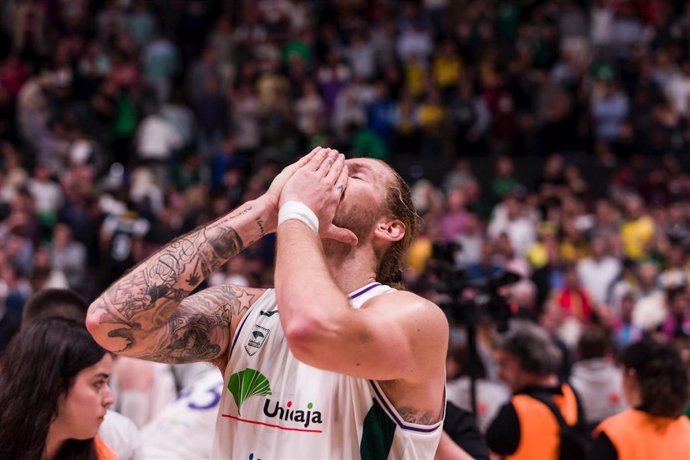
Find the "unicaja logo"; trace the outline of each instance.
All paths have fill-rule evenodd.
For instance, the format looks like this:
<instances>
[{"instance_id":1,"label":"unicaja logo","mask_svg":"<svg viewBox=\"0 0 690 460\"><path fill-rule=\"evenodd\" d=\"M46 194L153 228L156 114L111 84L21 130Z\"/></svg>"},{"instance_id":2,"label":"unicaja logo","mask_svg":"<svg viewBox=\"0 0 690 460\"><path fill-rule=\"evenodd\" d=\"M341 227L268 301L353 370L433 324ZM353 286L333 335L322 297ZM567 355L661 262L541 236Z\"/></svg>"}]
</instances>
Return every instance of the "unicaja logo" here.
<instances>
[{"instance_id":1,"label":"unicaja logo","mask_svg":"<svg viewBox=\"0 0 690 460\"><path fill-rule=\"evenodd\" d=\"M309 402L306 406L306 410L294 408L292 401L288 401L284 406L278 401L272 401L268 398L266 398L263 410L264 415L270 418L277 418L284 421L290 421L302 423L305 428L309 427L312 424L322 424L322 416L320 411L313 410L313 403Z\"/></svg>"},{"instance_id":2,"label":"unicaja logo","mask_svg":"<svg viewBox=\"0 0 690 460\"><path fill-rule=\"evenodd\" d=\"M265 376L255 369L248 368L230 376L227 386L232 395L239 415L229 414L221 414L221 416L243 423L249 423L289 431L316 433L322 433L322 427L316 428L312 425L323 425L323 420L322 412L315 410L313 402L307 402L305 407L297 407L290 399L284 404L276 399L267 398L272 395L269 381ZM263 415L269 419L279 419L273 420L244 418L241 413L241 408L245 401L253 396L266 396L263 408ZM277 421L288 422L286 425ZM298 426L294 424L301 424L303 428ZM250 412L254 411L250 405Z\"/></svg>"},{"instance_id":3,"label":"unicaja logo","mask_svg":"<svg viewBox=\"0 0 690 460\"><path fill-rule=\"evenodd\" d=\"M258 371L250 368L245 369L245 370L232 374L229 379L227 387L233 396L234 401L238 409L238 413L241 414L241 405L249 398L256 395L261 396L267 396L272 394L269 381L265 376Z\"/></svg>"}]
</instances>

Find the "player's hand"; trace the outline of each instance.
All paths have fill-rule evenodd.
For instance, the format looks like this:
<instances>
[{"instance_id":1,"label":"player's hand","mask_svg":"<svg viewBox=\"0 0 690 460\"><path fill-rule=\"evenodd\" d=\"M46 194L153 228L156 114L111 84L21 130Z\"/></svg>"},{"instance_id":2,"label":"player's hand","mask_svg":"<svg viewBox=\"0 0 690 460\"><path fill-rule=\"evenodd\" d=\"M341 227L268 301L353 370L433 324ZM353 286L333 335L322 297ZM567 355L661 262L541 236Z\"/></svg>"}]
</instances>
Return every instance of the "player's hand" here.
<instances>
[{"instance_id":1,"label":"player's hand","mask_svg":"<svg viewBox=\"0 0 690 460\"><path fill-rule=\"evenodd\" d=\"M290 201L301 201L315 213L319 220L319 232L321 237L334 240L351 245L357 245L358 239L352 231L333 225L333 219L347 185L348 174L344 156L334 149L322 148L314 152L307 163L296 171L288 180L284 187L280 196L280 204Z\"/></svg>"},{"instance_id":2,"label":"player's hand","mask_svg":"<svg viewBox=\"0 0 690 460\"><path fill-rule=\"evenodd\" d=\"M268 206L273 210L273 220L277 226L277 218L281 193L284 186L288 180L298 169L306 164L322 147L315 147L312 151L295 162L285 167L273 180L269 188L262 197L268 202ZM271 231L275 230L274 226Z\"/></svg>"}]
</instances>

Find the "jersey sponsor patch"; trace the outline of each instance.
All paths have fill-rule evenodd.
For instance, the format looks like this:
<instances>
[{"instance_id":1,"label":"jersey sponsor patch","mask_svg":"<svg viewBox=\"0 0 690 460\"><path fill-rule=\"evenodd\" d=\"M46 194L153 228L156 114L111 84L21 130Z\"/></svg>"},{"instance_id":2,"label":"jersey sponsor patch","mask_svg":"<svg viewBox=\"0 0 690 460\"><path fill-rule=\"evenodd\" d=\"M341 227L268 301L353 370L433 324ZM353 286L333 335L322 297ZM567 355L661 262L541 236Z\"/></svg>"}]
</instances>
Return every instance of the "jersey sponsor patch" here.
<instances>
[{"instance_id":1,"label":"jersey sponsor patch","mask_svg":"<svg viewBox=\"0 0 690 460\"><path fill-rule=\"evenodd\" d=\"M261 326L257 324L255 324L250 334L249 339L247 343L244 348L250 357L257 353L267 339L270 333L270 329Z\"/></svg>"}]
</instances>

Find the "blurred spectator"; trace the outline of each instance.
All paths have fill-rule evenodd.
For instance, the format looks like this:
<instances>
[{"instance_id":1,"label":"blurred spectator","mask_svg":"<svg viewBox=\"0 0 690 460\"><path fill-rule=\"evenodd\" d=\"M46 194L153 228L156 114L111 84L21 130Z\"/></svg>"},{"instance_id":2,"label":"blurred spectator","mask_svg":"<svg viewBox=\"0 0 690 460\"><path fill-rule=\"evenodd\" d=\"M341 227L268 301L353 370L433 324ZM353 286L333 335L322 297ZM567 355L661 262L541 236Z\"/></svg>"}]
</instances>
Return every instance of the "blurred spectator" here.
<instances>
[{"instance_id":1,"label":"blurred spectator","mask_svg":"<svg viewBox=\"0 0 690 460\"><path fill-rule=\"evenodd\" d=\"M43 290L29 298L24 309L21 326L23 331L36 321L41 321L47 318L58 317L73 321L83 325L89 304L73 290L49 288ZM117 454L121 460L135 460L141 458L139 431L133 422L115 411L108 409L98 432L99 437L103 439Z\"/></svg>"},{"instance_id":2,"label":"blurred spectator","mask_svg":"<svg viewBox=\"0 0 690 460\"><path fill-rule=\"evenodd\" d=\"M465 208L465 200L464 193L460 188L455 188L448 191L446 195L446 209L439 222L440 228L440 235L441 241L446 242L455 241L463 232L469 219L469 214Z\"/></svg>"},{"instance_id":3,"label":"blurred spectator","mask_svg":"<svg viewBox=\"0 0 690 460\"><path fill-rule=\"evenodd\" d=\"M172 42L162 35L158 34L150 41L146 45L142 52L142 60L143 74L145 81L155 89L158 103L163 103L167 102L170 95L172 79L179 70L179 66L177 52Z\"/></svg>"},{"instance_id":4,"label":"blurred spectator","mask_svg":"<svg viewBox=\"0 0 690 460\"><path fill-rule=\"evenodd\" d=\"M640 264L638 269L639 277L639 284L636 291L636 301L633 313L633 321L641 328L648 331L654 329L662 323L667 313L665 295L658 282L658 277L659 271L657 262L649 260Z\"/></svg>"},{"instance_id":5,"label":"blurred spectator","mask_svg":"<svg viewBox=\"0 0 690 460\"><path fill-rule=\"evenodd\" d=\"M591 296L582 286L575 267L571 265L566 265L564 272L564 283L563 288L555 292L555 300L558 306L566 312L569 316L573 317L582 323L588 323L596 312Z\"/></svg>"},{"instance_id":6,"label":"blurred spectator","mask_svg":"<svg viewBox=\"0 0 690 460\"><path fill-rule=\"evenodd\" d=\"M678 287L669 289L666 295L668 310L668 314L663 325L663 331L667 338L672 339L679 336L685 336L690 335L690 293L687 286L683 285Z\"/></svg>"},{"instance_id":7,"label":"blurred spectator","mask_svg":"<svg viewBox=\"0 0 690 460\"><path fill-rule=\"evenodd\" d=\"M592 428L606 418L626 409L623 392L622 380L620 371L613 362L613 352L607 332L599 326L590 326L584 330L579 339L577 347L578 360L573 364L570 383L579 396L583 406L586 421Z\"/></svg>"},{"instance_id":8,"label":"blurred spectator","mask_svg":"<svg viewBox=\"0 0 690 460\"><path fill-rule=\"evenodd\" d=\"M635 303L635 296L631 291L622 295L619 301L620 306L617 307L618 314L614 317L613 324L613 328L616 344L620 347L625 347L643 338L643 329L633 322L633 314Z\"/></svg>"},{"instance_id":9,"label":"blurred spectator","mask_svg":"<svg viewBox=\"0 0 690 460\"><path fill-rule=\"evenodd\" d=\"M621 268L621 264L620 260L610 255L606 241L601 237L596 237L591 240L591 256L581 259L577 264L576 269L577 275L583 286L591 295L592 299L598 307L606 306L608 289L611 284L619 275Z\"/></svg>"},{"instance_id":10,"label":"blurred spectator","mask_svg":"<svg viewBox=\"0 0 690 460\"><path fill-rule=\"evenodd\" d=\"M138 261L142 259L142 239L150 229L150 224L145 220L141 218L132 210L127 210L121 215L110 215L104 221L100 231L101 246L104 254L104 261L107 268L106 276L103 285L108 285L123 274Z\"/></svg>"},{"instance_id":11,"label":"blurred spectator","mask_svg":"<svg viewBox=\"0 0 690 460\"><path fill-rule=\"evenodd\" d=\"M78 290L84 287L85 279L85 273L87 266L87 255L86 250L83 244L72 239L72 231L66 224L57 224L54 229L51 256L51 268L62 271L70 288Z\"/></svg>"},{"instance_id":12,"label":"blurred spectator","mask_svg":"<svg viewBox=\"0 0 690 460\"><path fill-rule=\"evenodd\" d=\"M175 130L174 126L164 117L160 111L156 111L151 113L143 119L137 133L137 158L142 163L151 166L156 174L156 184L160 187L164 186L165 173L164 164L173 157L175 150L181 147L183 142L179 132Z\"/></svg>"},{"instance_id":13,"label":"blurred spectator","mask_svg":"<svg viewBox=\"0 0 690 460\"><path fill-rule=\"evenodd\" d=\"M564 420L570 425L581 423L580 403L576 394L569 385L559 383L556 373L561 359L561 354L545 331L532 324L513 322L510 329L500 341L497 348L497 359L500 377L509 385L513 392L511 401L503 405L488 428L487 435L487 442L491 451L498 455L511 456L515 458L556 458L560 442L559 435L560 431L559 424L547 405L541 402L538 398L549 398L559 409Z\"/></svg>"},{"instance_id":14,"label":"blurred spectator","mask_svg":"<svg viewBox=\"0 0 690 460\"><path fill-rule=\"evenodd\" d=\"M168 458L201 459L211 457L216 418L220 399L220 394L224 387L222 374L215 367L210 367L189 384L185 385L180 392L179 398L165 406L150 423L146 424L141 431L142 442L141 447L142 458ZM176 439L175 443L170 441ZM179 422L183 419L184 423Z\"/></svg>"},{"instance_id":15,"label":"blurred spectator","mask_svg":"<svg viewBox=\"0 0 690 460\"><path fill-rule=\"evenodd\" d=\"M536 235L533 224L529 219L528 212L525 201L525 191L521 188L515 188L508 193L505 198L494 210L488 229L488 233L490 237L495 239L502 233L506 233L517 255L524 256L528 249L536 241Z\"/></svg>"},{"instance_id":16,"label":"blurred spectator","mask_svg":"<svg viewBox=\"0 0 690 460\"><path fill-rule=\"evenodd\" d=\"M622 360L623 368L623 385L627 402L632 408L605 420L597 429L598 434L593 447L592 458L597 459L631 459L654 458L661 451L666 459L684 459L690 447L690 422L687 417L681 415L688 399L688 378L687 371L677 350L667 344L661 344L649 341L643 341L632 345L625 350Z\"/></svg>"},{"instance_id":17,"label":"blurred spectator","mask_svg":"<svg viewBox=\"0 0 690 460\"><path fill-rule=\"evenodd\" d=\"M626 218L621 226L620 233L624 251L626 256L636 261L638 261L649 253L650 247L649 246L655 231L656 227L652 217L647 214L644 208L644 204L641 198L635 195L631 195L625 198Z\"/></svg>"},{"instance_id":18,"label":"blurred spectator","mask_svg":"<svg viewBox=\"0 0 690 460\"><path fill-rule=\"evenodd\" d=\"M21 332L12 343L3 357L0 378L0 399L4 408L2 415L4 428L0 438L3 458L18 458L22 456L51 459L64 457L110 459L117 458L117 454L97 434L105 416L107 407L113 404L113 395L107 382L112 368L112 356L96 344L83 325L63 318L45 318L34 322ZM36 369L40 369L47 383L45 391L36 391L32 383ZM18 416L19 408L30 408L34 416L28 419Z\"/></svg>"},{"instance_id":19,"label":"blurred spectator","mask_svg":"<svg viewBox=\"0 0 690 460\"><path fill-rule=\"evenodd\" d=\"M468 266L466 271L468 280L475 281L491 277L491 276L495 275L501 271L501 267L494 263L494 251L491 242L485 240L481 242L479 260L474 264Z\"/></svg>"},{"instance_id":20,"label":"blurred spectator","mask_svg":"<svg viewBox=\"0 0 690 460\"><path fill-rule=\"evenodd\" d=\"M450 350L449 358L449 381L447 385L447 399L460 408L475 414L478 426L481 432L486 432L487 428L498 412L499 408L510 398L510 390L502 383L488 380L485 369L478 355L473 358L469 358L470 351L463 345L459 345ZM473 407L471 392L471 382L473 378L476 394L476 407Z\"/></svg>"}]
</instances>

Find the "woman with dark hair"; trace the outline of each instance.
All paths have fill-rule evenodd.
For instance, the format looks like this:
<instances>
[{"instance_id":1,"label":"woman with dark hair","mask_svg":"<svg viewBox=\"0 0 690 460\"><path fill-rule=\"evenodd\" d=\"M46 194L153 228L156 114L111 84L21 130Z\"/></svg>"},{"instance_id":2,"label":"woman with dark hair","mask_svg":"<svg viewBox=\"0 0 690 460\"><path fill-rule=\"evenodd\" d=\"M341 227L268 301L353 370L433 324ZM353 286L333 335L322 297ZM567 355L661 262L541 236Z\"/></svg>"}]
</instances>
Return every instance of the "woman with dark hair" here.
<instances>
[{"instance_id":1,"label":"woman with dark hair","mask_svg":"<svg viewBox=\"0 0 690 460\"><path fill-rule=\"evenodd\" d=\"M36 321L16 335L8 347L0 364L0 458L33 460L74 459L105 460L117 459L116 454L96 436L100 425L105 417L107 407L113 403L113 397L107 382L112 368L112 356L95 342L83 325L63 318L45 318Z\"/></svg>"},{"instance_id":2,"label":"woman with dark hair","mask_svg":"<svg viewBox=\"0 0 690 460\"><path fill-rule=\"evenodd\" d=\"M662 457L667 460L676 460L687 459L690 452L690 420L681 414L688 400L688 375L679 353L672 345L646 340L629 346L622 355L624 392L629 405L633 408L606 419L598 427L592 454L593 460L643 460Z\"/></svg>"}]
</instances>

